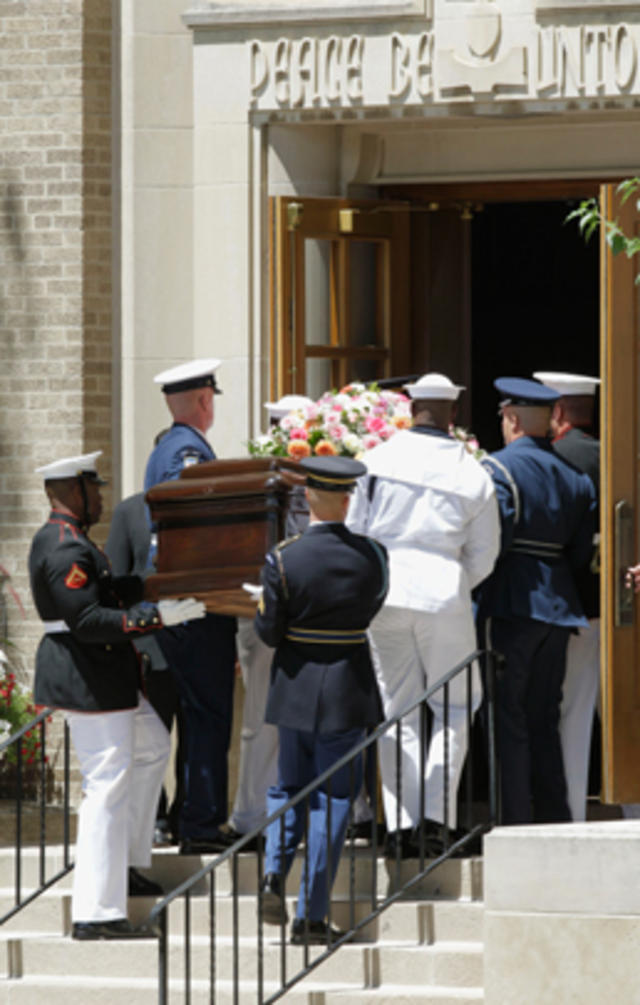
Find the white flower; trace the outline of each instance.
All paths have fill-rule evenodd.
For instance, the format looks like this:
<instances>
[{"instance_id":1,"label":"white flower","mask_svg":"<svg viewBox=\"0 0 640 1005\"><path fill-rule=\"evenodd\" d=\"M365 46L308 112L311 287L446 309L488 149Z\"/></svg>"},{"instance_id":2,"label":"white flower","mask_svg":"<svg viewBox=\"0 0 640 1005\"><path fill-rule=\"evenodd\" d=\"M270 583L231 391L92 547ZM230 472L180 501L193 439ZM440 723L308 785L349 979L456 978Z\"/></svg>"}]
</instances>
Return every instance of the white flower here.
<instances>
[{"instance_id":1,"label":"white flower","mask_svg":"<svg viewBox=\"0 0 640 1005\"><path fill-rule=\"evenodd\" d=\"M342 442L343 445L346 450L353 455L355 455L363 449L362 439L354 433L349 433L344 438Z\"/></svg>"}]
</instances>

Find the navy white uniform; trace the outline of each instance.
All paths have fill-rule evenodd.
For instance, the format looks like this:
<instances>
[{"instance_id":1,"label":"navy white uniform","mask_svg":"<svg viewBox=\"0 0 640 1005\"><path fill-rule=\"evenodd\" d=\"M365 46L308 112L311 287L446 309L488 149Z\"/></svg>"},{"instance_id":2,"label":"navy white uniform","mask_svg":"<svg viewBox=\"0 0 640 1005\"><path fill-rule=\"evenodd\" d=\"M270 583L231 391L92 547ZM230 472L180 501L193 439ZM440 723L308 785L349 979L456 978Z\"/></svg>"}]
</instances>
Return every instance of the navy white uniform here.
<instances>
[{"instance_id":1,"label":"navy white uniform","mask_svg":"<svg viewBox=\"0 0 640 1005\"><path fill-rule=\"evenodd\" d=\"M367 453L364 459L369 475L358 482L346 522L351 529L371 535L389 550L390 586L386 604L371 626L379 685L387 719L406 711L426 690L477 648L470 593L491 571L499 549L499 517L492 480L462 443L436 427L421 426L396 433L390 440ZM410 829L421 823L421 789L424 793L424 813L428 820L443 823L447 804L447 824L455 828L459 779L467 749L467 687L462 674L449 686L449 708L444 707L444 692L435 692L430 701L433 723L424 772L421 767L421 721L419 708L403 718L401 742L401 799L397 792L397 747L393 732L379 739L378 746L386 823L389 831ZM480 675L473 670L471 702L474 712L481 699ZM446 378L440 377L431 397L447 394Z\"/></svg>"},{"instance_id":2,"label":"navy white uniform","mask_svg":"<svg viewBox=\"0 0 640 1005\"><path fill-rule=\"evenodd\" d=\"M278 782L268 792L268 813L276 810L364 738L366 728L381 721L382 710L367 638L368 623L383 603L387 587L386 550L366 537L353 534L341 523L312 523L302 535L278 546L268 554L262 575L264 593L255 621L256 632L266 644L275 647L266 715L267 721L278 726L279 744ZM327 845L331 842L331 885L337 868L348 819L350 799L358 793L362 780L361 763L352 774L348 769L333 775L331 790L331 834L327 833L327 793L321 789L312 798L308 839L309 876L301 882L297 916L320 922L327 914ZM268 828L265 861L266 874L287 874L306 822L304 802L286 816L284 849L280 845L280 824ZM305 884L308 883L309 911L305 903Z\"/></svg>"},{"instance_id":3,"label":"navy white uniform","mask_svg":"<svg viewBox=\"0 0 640 1005\"><path fill-rule=\"evenodd\" d=\"M490 619L490 644L505 656L506 664L497 686L497 733L502 785L502 823L559 822L570 819L558 729L559 713L567 645L571 631L587 625L573 575L591 561L596 502L592 481L559 458L546 438L521 436L484 461L494 480L500 509L502 529L501 553L493 573L482 589L480 616ZM559 396L548 389L550 403Z\"/></svg>"},{"instance_id":4,"label":"navy white uniform","mask_svg":"<svg viewBox=\"0 0 640 1005\"><path fill-rule=\"evenodd\" d=\"M185 794L179 820L180 838L207 840L215 837L219 825L226 821L228 812L227 759L231 733L235 658L235 640L236 622L234 618L208 613L205 618L188 624L172 626L161 633L159 641L176 681L183 710L184 724ZM201 432L177 421L158 443L150 455L145 472L144 487L146 491L159 482L176 479L185 467L215 459L214 451ZM151 558L156 550L152 543Z\"/></svg>"},{"instance_id":5,"label":"navy white uniform","mask_svg":"<svg viewBox=\"0 0 640 1005\"><path fill-rule=\"evenodd\" d=\"M108 557L88 538L76 517L52 511L46 524L35 534L29 557L31 588L38 613L45 624L45 634L37 650L34 692L36 704L67 710L71 734L83 776L84 797L80 806L71 916L74 922L119 921L127 916L127 866L149 867L156 805L169 750L169 734L139 689L139 664L131 641L162 626L156 607L134 603L142 598L142 581L136 577L113 578Z\"/></svg>"}]
</instances>

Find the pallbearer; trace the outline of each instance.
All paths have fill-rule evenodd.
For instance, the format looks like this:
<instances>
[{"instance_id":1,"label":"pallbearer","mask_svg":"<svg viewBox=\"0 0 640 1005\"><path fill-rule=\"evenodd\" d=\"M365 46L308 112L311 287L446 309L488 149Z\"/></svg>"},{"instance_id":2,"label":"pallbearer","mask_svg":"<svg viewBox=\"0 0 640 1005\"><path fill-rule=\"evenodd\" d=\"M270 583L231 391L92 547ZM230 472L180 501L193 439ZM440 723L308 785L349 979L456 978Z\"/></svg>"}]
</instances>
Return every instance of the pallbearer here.
<instances>
[{"instance_id":1,"label":"pallbearer","mask_svg":"<svg viewBox=\"0 0 640 1005\"><path fill-rule=\"evenodd\" d=\"M567 822L570 818L558 728L567 646L571 630L587 626L573 576L591 560L596 504L592 481L562 460L554 451L547 436L552 407L560 396L558 392L537 382L518 378L500 378L493 383L501 397L499 410L505 447L484 461L495 482L501 518L501 550L494 571L482 588L481 615L489 619L491 645L505 656L506 663L497 685L497 734L502 786L502 823Z\"/></svg>"},{"instance_id":2,"label":"pallbearer","mask_svg":"<svg viewBox=\"0 0 640 1005\"><path fill-rule=\"evenodd\" d=\"M280 544L268 554L262 575L264 590L254 625L263 642L275 647L266 719L279 727L278 783L268 791L268 812L273 813L364 738L366 727L379 723L382 711L367 639L367 626L384 601L387 589L387 561L385 549L369 538L351 533L344 525L349 495L366 466L348 458L310 458L301 462L306 472L310 522L306 532ZM361 757L354 773L348 767L333 775L331 785L331 834L328 833L328 797L324 787L311 798L308 844L308 877L303 875L290 939L295 945L305 942L307 918L309 942L320 942L335 940L341 933L327 925L328 890L333 882L347 826L351 796L357 795L362 782ZM265 921L279 923L285 912L281 875L287 875L305 826L306 806L303 800L285 818L284 848L280 842L280 822L268 828L262 897ZM331 877L327 876L328 844L331 848Z\"/></svg>"},{"instance_id":3,"label":"pallbearer","mask_svg":"<svg viewBox=\"0 0 640 1005\"><path fill-rule=\"evenodd\" d=\"M132 926L127 919L127 895L160 895L161 888L144 877L133 867L149 867L156 806L170 746L168 731L139 689L139 666L131 640L176 622L204 616L204 606L195 600L162 601L157 605L141 604L143 581L135 575L113 579L108 558L88 537L88 528L99 520L102 508L100 488L104 483L95 470L98 452L59 460L39 468L52 509L47 522L35 535L29 557L31 589L45 632L36 654L35 703L66 710L71 736L82 773L83 795L79 816L72 903L73 937L77 939L103 939L149 937L148 929Z\"/></svg>"},{"instance_id":4,"label":"pallbearer","mask_svg":"<svg viewBox=\"0 0 640 1005\"><path fill-rule=\"evenodd\" d=\"M588 625L579 629L569 639L559 726L571 818L575 821L585 821L592 729L597 699L600 691L600 597L599 550L594 545L593 558L577 575L577 587ZM600 466L600 444L593 434L595 394L600 379L583 375L545 371L534 373L534 377L562 395L554 405L551 415L552 444L556 453L591 478L597 498L599 494Z\"/></svg>"}]
</instances>

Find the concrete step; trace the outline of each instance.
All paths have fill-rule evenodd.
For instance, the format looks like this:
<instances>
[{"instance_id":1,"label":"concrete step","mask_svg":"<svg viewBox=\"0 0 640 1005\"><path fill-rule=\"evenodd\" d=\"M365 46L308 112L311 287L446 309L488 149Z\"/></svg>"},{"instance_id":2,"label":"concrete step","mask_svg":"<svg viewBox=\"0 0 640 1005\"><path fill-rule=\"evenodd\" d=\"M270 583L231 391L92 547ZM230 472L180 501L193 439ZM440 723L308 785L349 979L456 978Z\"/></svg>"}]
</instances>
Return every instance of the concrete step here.
<instances>
[{"instance_id":1,"label":"concrete step","mask_svg":"<svg viewBox=\"0 0 640 1005\"><path fill-rule=\"evenodd\" d=\"M445 942L424 946L401 942L373 945L349 943L318 966L314 976L327 984L357 982L358 986L375 987L387 984L462 987L480 987L482 983L482 943ZM86 974L103 975L113 979L135 974L139 978L153 979L158 969L158 948L156 940L109 942L75 942L67 938L42 934L21 938L17 936L0 941L0 973L7 978L56 976L81 977ZM305 967L304 948L282 943L279 936L267 937L262 942L263 980L273 982L279 980L284 957L287 975L293 976ZM259 964L258 942L255 938L241 937L238 944L238 967L244 981L257 981ZM191 942L190 969L194 979L206 980L210 966L210 946L208 937L193 936ZM234 972L233 940L228 937L218 937L215 946L216 979L232 981ZM174 936L169 938L169 975L174 979L182 978L185 966L185 948L183 939ZM310 946L308 961L313 963L326 953L324 946Z\"/></svg>"},{"instance_id":2,"label":"concrete step","mask_svg":"<svg viewBox=\"0 0 640 1005\"><path fill-rule=\"evenodd\" d=\"M46 1001L48 1005L144 1005L157 1005L157 989L154 982L134 978L116 979L92 978L88 976L80 979L68 978L26 978L22 980L11 980L0 983L0 1005L33 1005L37 1002ZM383 988L367 989L350 984L329 989L307 978L279 1000L290 1005L431 1005L460 1005L484 1001L482 989L396 986L387 985ZM209 986L203 982L193 982L191 988L191 1005L210 1005ZM235 1005L233 986L228 982L219 981L216 985L216 1005ZM169 992L169 1005L184 1005L184 988L180 982L171 982ZM240 988L240 1005L255 1005L256 999L255 986L243 984ZM276 990L274 985L266 984L265 995Z\"/></svg>"},{"instance_id":3,"label":"concrete step","mask_svg":"<svg viewBox=\"0 0 640 1005\"><path fill-rule=\"evenodd\" d=\"M483 906L481 902L437 900L413 902L400 900L358 932L355 940L371 942L388 938L426 944L451 939L478 941L482 940ZM71 893L67 888L57 886L42 894L2 926L2 934L35 931L62 935L71 932ZM257 896L238 896L235 908L232 895L220 895L216 900L215 927L219 935L232 935L236 910L238 931L244 934L257 933ZM194 934L207 934L209 927L209 898L205 895L195 895L190 902L191 928ZM128 917L135 923L145 922L159 899L142 897L129 899ZM351 925L349 899L337 896L332 898L332 923L343 929ZM184 898L179 898L170 907L168 914L169 933L179 935L184 931L185 905ZM372 911L370 898L358 898L354 908L355 922L359 921ZM0 912L5 913L14 903L12 891L0 890ZM289 917L294 917L297 897L289 897L287 901ZM278 929L265 925L265 933L275 933Z\"/></svg>"},{"instance_id":4,"label":"concrete step","mask_svg":"<svg viewBox=\"0 0 640 1005\"><path fill-rule=\"evenodd\" d=\"M418 873L419 865L416 859L398 863L379 857L373 860L366 849L355 848L353 852L345 851L339 864L334 889L335 896L348 895L352 885L356 895L368 896L374 887L379 898L392 893ZM448 860L444 862L407 892L408 899L429 899L434 897L482 899L482 860L478 858ZM214 856L181 856L175 848L154 850L151 869L142 872L158 881L167 891L175 888L214 860ZM255 893L260 879L258 855L251 853L241 853L236 856L236 887L239 894ZM40 854L38 848L24 848L20 858L22 888L33 888L40 883ZM15 884L15 856L12 849L1 849L0 854L0 888L13 889ZM215 886L217 894L229 893L233 889L234 859L228 859L216 869ZM63 846L49 846L44 855L44 875L48 879L64 867ZM297 892L303 863L303 854L298 852L287 880L287 891ZM208 891L210 881L205 877L194 891L201 894ZM72 882L72 874L63 877L59 885L68 889Z\"/></svg>"},{"instance_id":5,"label":"concrete step","mask_svg":"<svg viewBox=\"0 0 640 1005\"><path fill-rule=\"evenodd\" d=\"M437 1005L461 1005L468 1002L484 1002L484 994L482 988L468 988L430 987L426 988L422 985L409 986L405 985L384 985L384 987L374 989L338 990L327 991L321 1001L321 1005L428 1005L433 1002ZM307 987L304 981L302 987Z\"/></svg>"}]
</instances>

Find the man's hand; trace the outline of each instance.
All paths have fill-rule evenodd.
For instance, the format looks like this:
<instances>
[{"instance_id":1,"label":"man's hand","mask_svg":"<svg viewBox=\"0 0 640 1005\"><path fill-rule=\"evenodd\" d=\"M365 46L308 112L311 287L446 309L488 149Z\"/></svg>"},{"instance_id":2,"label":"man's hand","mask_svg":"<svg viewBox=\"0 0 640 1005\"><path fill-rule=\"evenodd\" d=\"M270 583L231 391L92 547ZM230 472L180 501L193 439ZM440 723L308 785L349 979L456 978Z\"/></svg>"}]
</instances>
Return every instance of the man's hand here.
<instances>
[{"instance_id":1,"label":"man's hand","mask_svg":"<svg viewBox=\"0 0 640 1005\"><path fill-rule=\"evenodd\" d=\"M206 609L204 603L193 598L161 600L156 604L164 626L169 626L204 617L206 613Z\"/></svg>"},{"instance_id":2,"label":"man's hand","mask_svg":"<svg viewBox=\"0 0 640 1005\"><path fill-rule=\"evenodd\" d=\"M635 593L640 592L640 564L629 568L628 567L625 578L625 584L629 589L632 585Z\"/></svg>"}]
</instances>

